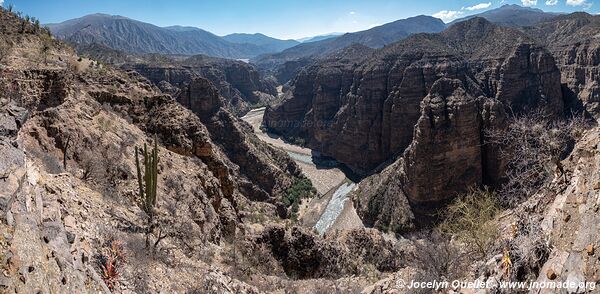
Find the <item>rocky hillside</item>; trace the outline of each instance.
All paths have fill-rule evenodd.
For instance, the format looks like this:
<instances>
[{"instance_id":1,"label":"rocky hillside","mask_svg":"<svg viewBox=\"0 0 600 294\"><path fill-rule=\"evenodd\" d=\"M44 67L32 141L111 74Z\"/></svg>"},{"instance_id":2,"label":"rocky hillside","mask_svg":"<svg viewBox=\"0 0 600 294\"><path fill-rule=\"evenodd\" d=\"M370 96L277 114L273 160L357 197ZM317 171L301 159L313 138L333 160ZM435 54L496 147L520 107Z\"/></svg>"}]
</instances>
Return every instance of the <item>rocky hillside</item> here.
<instances>
[{"instance_id":1,"label":"rocky hillside","mask_svg":"<svg viewBox=\"0 0 600 294\"><path fill-rule=\"evenodd\" d=\"M291 47L298 45L300 42L293 40L282 40L270 37L263 34L257 33L253 34L241 33L235 33L221 37L225 40L233 43L242 44L250 44L262 47L272 52L279 52Z\"/></svg>"},{"instance_id":2,"label":"rocky hillside","mask_svg":"<svg viewBox=\"0 0 600 294\"><path fill-rule=\"evenodd\" d=\"M124 17L101 14L94 14L56 24L47 24L53 34L59 38L72 44L76 47L89 45L95 43L126 52L140 54L147 53L180 54L188 55L203 54L211 56L227 58L250 58L262 54L278 52L269 46L258 45L247 43L230 42L209 32L197 28L176 26L163 28Z\"/></svg>"},{"instance_id":3,"label":"rocky hillside","mask_svg":"<svg viewBox=\"0 0 600 294\"><path fill-rule=\"evenodd\" d=\"M277 98L277 92L274 81L263 78L253 66L244 62L198 55L190 57L178 58L179 59L158 55L146 55L141 57L133 58L119 66L123 69L136 71L147 78L164 91L176 95L195 79L201 77L209 80L218 90L220 95L225 98L226 107L237 115L243 115L253 107L265 105Z\"/></svg>"},{"instance_id":4,"label":"rocky hillside","mask_svg":"<svg viewBox=\"0 0 600 294\"><path fill-rule=\"evenodd\" d=\"M600 29L600 17L582 12L567 15L563 15L541 23L533 27L522 28L524 32L535 38L545 45L554 56L561 71L561 82L564 86L563 92L568 103L575 108L581 108L597 118L600 117L600 99L596 77L600 61L598 54L600 49L597 40Z\"/></svg>"},{"instance_id":5,"label":"rocky hillside","mask_svg":"<svg viewBox=\"0 0 600 294\"><path fill-rule=\"evenodd\" d=\"M161 91L138 73L117 70L75 55L73 49L51 38L47 32L15 14L0 10L3 43L0 106L0 209L0 266L4 273L0 281L1 292L22 293L156 293L164 291L177 293L268 293L283 291L314 293L334 288L354 292L360 291L372 281L403 267L408 248L374 230L357 230L321 237L306 228L296 227L289 213L290 207L281 201L291 191L299 192L298 181L306 182L298 167L286 154L267 145L252 134L251 127L230 113L218 91L207 78L194 78L174 97ZM136 156L147 146L158 151L156 202L150 213L139 194Z\"/></svg>"}]
</instances>

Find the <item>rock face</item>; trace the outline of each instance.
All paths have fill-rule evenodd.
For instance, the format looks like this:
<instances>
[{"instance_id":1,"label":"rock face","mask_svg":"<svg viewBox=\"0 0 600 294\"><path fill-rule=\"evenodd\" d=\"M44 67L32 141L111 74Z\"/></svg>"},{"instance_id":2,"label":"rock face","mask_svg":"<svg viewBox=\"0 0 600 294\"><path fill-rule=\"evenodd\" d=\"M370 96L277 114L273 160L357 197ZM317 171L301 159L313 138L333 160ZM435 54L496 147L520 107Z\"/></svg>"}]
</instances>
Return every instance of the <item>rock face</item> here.
<instances>
[{"instance_id":1,"label":"rock face","mask_svg":"<svg viewBox=\"0 0 600 294\"><path fill-rule=\"evenodd\" d=\"M537 38L539 42L545 44L556 60L561 72L561 80L566 101L574 108L583 110L597 118L600 118L600 88L597 78L600 66L600 46L596 40L597 36L600 31L600 17L582 12L559 16L531 27L521 29L531 36Z\"/></svg>"},{"instance_id":2,"label":"rock face","mask_svg":"<svg viewBox=\"0 0 600 294\"><path fill-rule=\"evenodd\" d=\"M405 173L406 177L405 190L410 200L417 203L438 203L453 197L452 193L460 192L471 184L482 183L483 178L482 151L482 127L480 110L476 99L468 94L460 80L440 79L434 83L428 96L424 98L421 104L421 116L414 127L414 140L403 155L406 165Z\"/></svg>"},{"instance_id":3,"label":"rock face","mask_svg":"<svg viewBox=\"0 0 600 294\"><path fill-rule=\"evenodd\" d=\"M252 65L239 61L215 58L199 55L180 61L163 56L147 56L142 62L133 62L122 65L124 69L136 71L141 74L160 87L163 91L174 92L168 88L172 86L182 89L194 79L200 77L210 80L219 91L219 94L225 98L227 107L236 114L245 114L252 106L262 104L274 100L277 93L274 83L261 77Z\"/></svg>"},{"instance_id":4,"label":"rock face","mask_svg":"<svg viewBox=\"0 0 600 294\"><path fill-rule=\"evenodd\" d=\"M414 36L359 59L331 58L311 67L298 74L284 102L266 110L265 124L274 131L289 136L305 138L310 147L347 165L357 172L365 174L392 157L402 153L413 139L413 129L421 114L420 104L437 80L444 77L462 80L466 92L475 97L482 96L496 99L517 112L542 106L554 114L562 113L563 106L559 72L551 55L524 35L512 29L498 27L480 18L476 18L454 26L439 34ZM508 38L517 42L507 42Z\"/></svg>"},{"instance_id":5,"label":"rock face","mask_svg":"<svg viewBox=\"0 0 600 294\"><path fill-rule=\"evenodd\" d=\"M513 29L498 27L480 17L455 25L440 34L417 35L369 54L358 54L361 58L343 58L341 54L310 67L298 75L282 103L266 110L265 125L274 131L289 137L303 137L310 147L345 164L357 173L365 175L379 171L400 157L398 161L385 169L381 175L373 175L360 184L355 202L360 216L368 224L400 230L411 228L414 216L406 209L411 206L414 211L429 210L453 198L469 186L485 184L494 185L501 177L503 165L493 147L483 145L485 129L502 127L508 110L518 113L540 108L556 116L562 115L564 107L560 83L560 73L551 54L525 35Z\"/></svg>"},{"instance_id":6,"label":"rock face","mask_svg":"<svg viewBox=\"0 0 600 294\"><path fill-rule=\"evenodd\" d=\"M594 249L600 247L600 233L597 229L597 223L600 219L598 212L600 208L600 132L597 127L592 130L587 131L575 147L574 151L565 164L570 173L568 180L564 183L557 181L554 188L556 194L547 206L539 205L543 209L542 220L540 220L542 232L553 244L549 257L540 270L537 282L548 282L552 280L556 282L585 283L598 283L600 276L600 259ZM570 292L585 292L586 286L578 289L571 287ZM544 274L552 270L555 274L554 280Z\"/></svg>"}]
</instances>

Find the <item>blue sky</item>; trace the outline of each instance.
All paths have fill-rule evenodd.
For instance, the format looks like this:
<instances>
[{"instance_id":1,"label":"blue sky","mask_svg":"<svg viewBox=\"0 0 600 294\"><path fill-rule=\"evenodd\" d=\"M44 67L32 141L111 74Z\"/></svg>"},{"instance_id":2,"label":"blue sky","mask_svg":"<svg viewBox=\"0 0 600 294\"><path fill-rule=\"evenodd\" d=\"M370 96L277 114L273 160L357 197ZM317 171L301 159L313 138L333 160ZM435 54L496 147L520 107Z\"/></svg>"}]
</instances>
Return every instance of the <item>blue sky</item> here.
<instances>
[{"instance_id":1,"label":"blue sky","mask_svg":"<svg viewBox=\"0 0 600 294\"><path fill-rule=\"evenodd\" d=\"M121 15L160 26L177 25L195 26L222 35L237 32L253 33L259 32L278 38L299 38L333 32L349 32L362 30L399 19L422 14L440 17L445 21L499 7L504 4L516 4L534 7L547 11L569 12L582 10L594 14L600 11L600 2L596 6L593 0L474 0L463 1L453 0L218 0L214 1L202 0L159 1L151 0L62 0L58 1L40 0L0 0L4 6L11 4L18 10L40 19L42 23L58 22L92 13L104 13Z\"/></svg>"}]
</instances>

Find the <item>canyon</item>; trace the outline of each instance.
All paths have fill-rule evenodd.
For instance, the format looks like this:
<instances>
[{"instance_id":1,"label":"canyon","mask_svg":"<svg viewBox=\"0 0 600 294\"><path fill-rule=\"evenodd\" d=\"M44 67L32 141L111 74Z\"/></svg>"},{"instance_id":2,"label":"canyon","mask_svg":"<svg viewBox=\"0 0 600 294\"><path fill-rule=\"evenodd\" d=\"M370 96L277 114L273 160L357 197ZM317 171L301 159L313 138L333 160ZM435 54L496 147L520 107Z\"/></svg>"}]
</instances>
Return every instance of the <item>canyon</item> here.
<instances>
[{"instance_id":1,"label":"canyon","mask_svg":"<svg viewBox=\"0 0 600 294\"><path fill-rule=\"evenodd\" d=\"M575 284L567 289L518 290L522 293L596 293L598 289L585 287L600 282L599 233L600 183L600 101L598 87L600 17L584 13L558 14L512 5L506 5L447 24L431 16L416 16L361 31L305 43L276 39L260 34L231 34L222 38L197 28L180 26L160 27L123 17L97 14L45 27L8 9L0 8L0 270L0 292L34 293L435 293L429 289L404 289L405 281L462 280L495 284L476 293L515 293L494 283L506 281ZM533 180L516 182L518 190L527 188L525 197L502 202L517 178L528 178L534 172ZM442 293L473 293L473 289L461 287ZM149 203L144 194L153 190L157 197ZM151 149L158 163L151 164L146 154ZM514 134L521 123L528 132ZM536 169L517 170L535 164Z\"/></svg>"}]
</instances>

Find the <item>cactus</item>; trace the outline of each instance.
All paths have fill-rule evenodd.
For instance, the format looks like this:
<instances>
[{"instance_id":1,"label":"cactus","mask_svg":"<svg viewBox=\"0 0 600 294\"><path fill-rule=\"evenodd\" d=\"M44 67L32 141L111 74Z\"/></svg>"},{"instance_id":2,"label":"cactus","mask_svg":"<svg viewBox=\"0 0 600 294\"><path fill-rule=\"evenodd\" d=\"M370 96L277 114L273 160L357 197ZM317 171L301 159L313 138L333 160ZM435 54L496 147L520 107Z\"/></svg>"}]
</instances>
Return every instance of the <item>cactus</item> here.
<instances>
[{"instance_id":1,"label":"cactus","mask_svg":"<svg viewBox=\"0 0 600 294\"><path fill-rule=\"evenodd\" d=\"M149 236L152 232L154 224L154 208L156 204L157 194L158 154L157 139L155 134L154 141L154 149L149 154L148 152L147 143L144 144L143 153L144 174L142 175L140 162L138 148L135 149L136 164L139 192L139 196L140 206L148 216L148 223L146 240L147 246L149 243Z\"/></svg>"}]
</instances>

